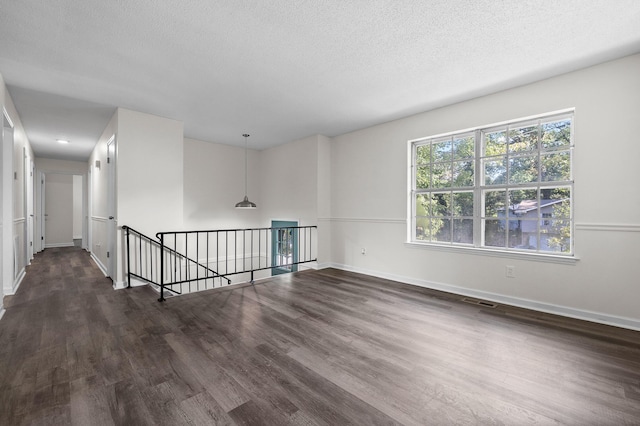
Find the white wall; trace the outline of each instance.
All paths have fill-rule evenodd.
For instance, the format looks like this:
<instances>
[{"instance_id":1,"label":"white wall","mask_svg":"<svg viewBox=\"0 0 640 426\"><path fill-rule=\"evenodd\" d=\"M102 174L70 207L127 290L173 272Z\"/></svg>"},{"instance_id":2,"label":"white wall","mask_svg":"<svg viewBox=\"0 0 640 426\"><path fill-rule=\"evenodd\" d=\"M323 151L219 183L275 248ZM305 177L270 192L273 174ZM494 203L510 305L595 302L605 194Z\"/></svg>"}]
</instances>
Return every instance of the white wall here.
<instances>
[{"instance_id":1,"label":"white wall","mask_svg":"<svg viewBox=\"0 0 640 426\"><path fill-rule=\"evenodd\" d=\"M73 246L73 175L46 173L45 200L45 212L47 216L45 218L45 247L58 247Z\"/></svg>"},{"instance_id":2,"label":"white wall","mask_svg":"<svg viewBox=\"0 0 640 426\"><path fill-rule=\"evenodd\" d=\"M4 130L0 135L0 319L4 315L5 311L3 304L4 294L5 265L6 263L5 258L6 246L5 248L6 233L4 225L6 219L5 204L5 184L7 172L5 169L4 152ZM4 100L5 92L6 89L2 75L0 73L0 99Z\"/></svg>"},{"instance_id":3,"label":"white wall","mask_svg":"<svg viewBox=\"0 0 640 426\"><path fill-rule=\"evenodd\" d=\"M72 203L72 207L69 207L69 214L73 216L73 226L79 228L72 231L73 238L85 238L87 222L87 206L88 202L87 189L87 171L88 167L86 162L44 158L39 157L34 160L36 175L41 172L47 176L51 174L58 175L66 175L72 178L77 184L74 182L74 194ZM34 178L36 203L35 204L34 239L36 246L41 237L40 216L39 214L42 207L40 205L41 187L38 183L37 178ZM49 245L52 242L45 240L45 244ZM47 195L44 202L50 201ZM45 184L45 191L48 191ZM48 228L44 228L46 233Z\"/></svg>"},{"instance_id":4,"label":"white wall","mask_svg":"<svg viewBox=\"0 0 640 426\"><path fill-rule=\"evenodd\" d=\"M324 215L329 215L329 139L323 136L314 136L261 151L248 150L248 197L258 205L257 210L238 210L233 207L244 197L244 148L212 143L189 139L184 139L184 229L215 229L270 226L271 220L283 219L299 221L301 225L316 225L320 206Z\"/></svg>"},{"instance_id":5,"label":"white wall","mask_svg":"<svg viewBox=\"0 0 640 426\"><path fill-rule=\"evenodd\" d=\"M270 226L272 220L293 220L298 221L300 226L317 224L318 214L318 139L316 135L301 140L277 146L260 152L260 163L259 167L261 203L259 209L264 226Z\"/></svg>"},{"instance_id":6,"label":"white wall","mask_svg":"<svg viewBox=\"0 0 640 426\"><path fill-rule=\"evenodd\" d=\"M320 266L324 265L331 261L332 256L331 251L331 185L331 139L319 134L318 139L318 178L317 186L318 244L318 262Z\"/></svg>"},{"instance_id":7,"label":"white wall","mask_svg":"<svg viewBox=\"0 0 640 426\"><path fill-rule=\"evenodd\" d=\"M181 226L183 215L182 207L183 201L183 127L182 122L119 108L118 112L117 141L117 217L120 225L127 224L149 233L168 227Z\"/></svg>"},{"instance_id":8,"label":"white wall","mask_svg":"<svg viewBox=\"0 0 640 426\"><path fill-rule=\"evenodd\" d=\"M319 202L319 153L321 142L326 153L329 148L329 139L319 136L314 136L261 151L248 150L248 198L259 206L256 210L238 210L233 206L244 197L244 148L211 143L189 139L184 139L184 228L192 230L204 230L269 227L272 220L295 220L301 225L316 225L318 221L318 207L321 203L328 204L328 192ZM324 164L325 177L324 186L329 188L328 165ZM271 252L263 253L262 261L267 263ZM256 278L270 275L269 271L256 273ZM324 158L328 163L328 154ZM237 281L243 277L234 277Z\"/></svg>"},{"instance_id":9,"label":"white wall","mask_svg":"<svg viewBox=\"0 0 640 426\"><path fill-rule=\"evenodd\" d=\"M91 252L91 256L101 269L106 273L106 266L108 261L107 254L107 226L109 213L107 203L108 172L107 155L107 142L117 133L118 112L116 111L100 137L90 156L88 164L84 164L88 171L88 192L89 206L88 210L89 220L89 248Z\"/></svg>"},{"instance_id":10,"label":"white wall","mask_svg":"<svg viewBox=\"0 0 640 426\"><path fill-rule=\"evenodd\" d=\"M13 131L3 136L2 145L3 162L2 173L2 202L3 206L2 223L2 285L4 294L13 294L17 289L24 275L26 266L28 262L26 247L27 225L25 204L26 199L25 172L24 161L25 157L33 158L33 153L20 118L9 93L4 84L4 80L0 77L0 83L3 109L8 113L9 118L13 124Z\"/></svg>"},{"instance_id":11,"label":"white wall","mask_svg":"<svg viewBox=\"0 0 640 426\"><path fill-rule=\"evenodd\" d=\"M11 292L13 288L5 289L5 283L12 282L13 268L12 260L10 254L13 250L12 245L13 231L9 225L12 221L13 217L12 179L11 176L13 172L12 157L11 153L12 149L12 142L5 141L4 120L4 116L2 116L3 126L3 130L0 136L0 213L0 278L1 282L0 289L0 298ZM6 91L6 86L0 73L0 99L4 107L4 102ZM4 308L0 299L0 317L5 313Z\"/></svg>"},{"instance_id":12,"label":"white wall","mask_svg":"<svg viewBox=\"0 0 640 426\"><path fill-rule=\"evenodd\" d=\"M118 226L127 225L153 237L158 230L169 230L182 229L183 215L183 124L179 121L119 108L117 112L117 160L116 164L117 212L116 217ZM121 249L123 236L119 231L117 242L118 269L116 275L116 285L121 286L125 279L123 267L125 252Z\"/></svg>"},{"instance_id":13,"label":"white wall","mask_svg":"<svg viewBox=\"0 0 640 426\"><path fill-rule=\"evenodd\" d=\"M637 189L637 163L640 151L635 129L640 112L640 54L491 95L336 137L331 145L331 264L345 268L413 283L574 316L640 329L640 287L636 284L640 271L640 193ZM575 106L575 155L574 159L576 232L575 253L580 260L572 264L561 264L411 247L405 244L407 209L407 140L563 109ZM507 264L516 266L516 279L506 279L504 271ZM359 252L364 246L368 250L365 257Z\"/></svg>"},{"instance_id":14,"label":"white wall","mask_svg":"<svg viewBox=\"0 0 640 426\"><path fill-rule=\"evenodd\" d=\"M329 155L330 143L327 137L316 135L274 147L260 152L260 194L262 202L259 209L264 227L270 227L273 220L285 220L297 221L299 226L318 225L318 233L310 235L310 246L306 246L306 232L300 234L300 256L317 257L319 263L327 260L328 253L319 251L318 242L326 222L319 223L319 214L329 214L330 183L329 168ZM314 263L299 265L299 270L318 266Z\"/></svg>"},{"instance_id":15,"label":"white wall","mask_svg":"<svg viewBox=\"0 0 640 426\"><path fill-rule=\"evenodd\" d=\"M236 210L234 205L243 199L245 187L244 182L244 148L206 142L190 139L184 139L184 228L192 230L229 229L261 226L260 211L262 201L258 169L260 152L248 148L248 198L259 206L257 210Z\"/></svg>"},{"instance_id":16,"label":"white wall","mask_svg":"<svg viewBox=\"0 0 640 426\"><path fill-rule=\"evenodd\" d=\"M87 171L87 162L52 159L39 157L35 159L35 165L37 169L46 173L54 173L74 175L84 175Z\"/></svg>"}]
</instances>

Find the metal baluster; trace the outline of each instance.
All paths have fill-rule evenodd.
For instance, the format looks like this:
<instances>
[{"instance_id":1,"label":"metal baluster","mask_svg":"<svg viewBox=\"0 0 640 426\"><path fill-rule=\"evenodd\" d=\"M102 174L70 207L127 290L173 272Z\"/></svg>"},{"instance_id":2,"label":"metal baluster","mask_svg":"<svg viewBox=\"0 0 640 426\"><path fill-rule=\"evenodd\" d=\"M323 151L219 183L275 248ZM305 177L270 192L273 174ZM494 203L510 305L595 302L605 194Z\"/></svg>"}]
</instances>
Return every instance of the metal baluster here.
<instances>
[{"instance_id":1,"label":"metal baluster","mask_svg":"<svg viewBox=\"0 0 640 426\"><path fill-rule=\"evenodd\" d=\"M250 265L252 270L254 269L253 266L253 252L254 236L254 232L255 231L251 230L251 234L250 253Z\"/></svg>"},{"instance_id":2,"label":"metal baluster","mask_svg":"<svg viewBox=\"0 0 640 426\"><path fill-rule=\"evenodd\" d=\"M186 253L179 252L180 258L183 265L181 271L183 271L184 276L182 277L182 281L189 281L181 284L183 286L188 286L187 293L190 292L191 286L190 277L189 258L187 257L188 253L188 233L180 233L181 239L184 243L184 246Z\"/></svg>"},{"instance_id":3,"label":"metal baluster","mask_svg":"<svg viewBox=\"0 0 640 426\"><path fill-rule=\"evenodd\" d=\"M153 281L154 272L153 263L153 255L152 246L148 240L147 242L147 246L149 249L149 253L148 257L150 266L150 276L152 283Z\"/></svg>"},{"instance_id":4,"label":"metal baluster","mask_svg":"<svg viewBox=\"0 0 640 426\"><path fill-rule=\"evenodd\" d=\"M126 242L127 262L127 272L128 288L132 287L131 286L130 273L131 275L130 262L130 257L129 236L129 229L128 227L124 227L126 236Z\"/></svg>"},{"instance_id":5,"label":"metal baluster","mask_svg":"<svg viewBox=\"0 0 640 426\"><path fill-rule=\"evenodd\" d=\"M209 260L209 232L206 232L206 255L207 263L206 261L207 266L207 270L206 274L209 275L210 271L209 272L210 267ZM212 288L215 287L215 275L213 279L212 277ZM205 278L205 290L207 287L207 281Z\"/></svg>"},{"instance_id":6,"label":"metal baluster","mask_svg":"<svg viewBox=\"0 0 640 426\"><path fill-rule=\"evenodd\" d=\"M195 265L196 271L196 291L199 291L199 283L200 285L199 278L199 232L196 232L196 255L195 259L196 263Z\"/></svg>"},{"instance_id":7,"label":"metal baluster","mask_svg":"<svg viewBox=\"0 0 640 426\"><path fill-rule=\"evenodd\" d=\"M165 300L164 297L164 273L161 272L160 279L160 296L159 301L162 302ZM160 246L161 254L164 250L164 235L160 233ZM164 260L164 256L161 256L160 263L161 261L161 271L163 270Z\"/></svg>"}]
</instances>

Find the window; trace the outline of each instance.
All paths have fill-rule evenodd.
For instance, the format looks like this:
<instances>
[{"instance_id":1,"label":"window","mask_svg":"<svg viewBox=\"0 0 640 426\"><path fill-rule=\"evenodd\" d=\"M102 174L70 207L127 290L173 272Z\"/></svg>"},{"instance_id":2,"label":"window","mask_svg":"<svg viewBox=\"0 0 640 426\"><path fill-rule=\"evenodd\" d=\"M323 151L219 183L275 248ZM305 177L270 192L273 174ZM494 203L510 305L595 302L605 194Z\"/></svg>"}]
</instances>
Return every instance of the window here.
<instances>
[{"instance_id":1,"label":"window","mask_svg":"<svg viewBox=\"0 0 640 426\"><path fill-rule=\"evenodd\" d=\"M572 113L567 112L417 140L411 142L411 195L412 217L410 223L411 242L453 245L515 251L549 253L569 255L573 253L572 240L573 221L572 206L573 183L572 178Z\"/></svg>"}]
</instances>

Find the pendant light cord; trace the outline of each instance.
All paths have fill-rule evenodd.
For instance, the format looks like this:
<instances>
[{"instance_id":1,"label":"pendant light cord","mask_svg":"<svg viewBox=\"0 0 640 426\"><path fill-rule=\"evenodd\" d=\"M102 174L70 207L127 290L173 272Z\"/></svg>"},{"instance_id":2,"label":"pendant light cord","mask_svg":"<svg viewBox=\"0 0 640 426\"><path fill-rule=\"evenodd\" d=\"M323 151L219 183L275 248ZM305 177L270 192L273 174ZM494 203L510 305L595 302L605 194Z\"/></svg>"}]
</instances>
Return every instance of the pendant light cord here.
<instances>
[{"instance_id":1,"label":"pendant light cord","mask_svg":"<svg viewBox=\"0 0 640 426\"><path fill-rule=\"evenodd\" d=\"M247 138L251 135L247 134L243 134L243 135L245 139L245 200L247 197L247 190L248 170L247 151Z\"/></svg>"}]
</instances>

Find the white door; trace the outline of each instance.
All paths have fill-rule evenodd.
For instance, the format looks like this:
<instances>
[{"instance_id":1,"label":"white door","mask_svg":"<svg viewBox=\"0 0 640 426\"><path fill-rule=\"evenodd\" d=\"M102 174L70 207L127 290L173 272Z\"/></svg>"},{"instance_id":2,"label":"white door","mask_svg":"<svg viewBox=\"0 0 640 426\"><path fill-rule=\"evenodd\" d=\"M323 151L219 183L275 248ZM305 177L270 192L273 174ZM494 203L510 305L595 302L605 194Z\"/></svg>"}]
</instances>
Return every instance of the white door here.
<instances>
[{"instance_id":1,"label":"white door","mask_svg":"<svg viewBox=\"0 0 640 426\"><path fill-rule=\"evenodd\" d=\"M8 119L8 114L3 110L3 129L1 143L2 156L0 156L0 160L2 164L1 170L2 178L1 182L2 188L1 194L2 208L2 228L0 245L2 245L2 266L0 270L1 281L5 294L13 290L13 285L15 277L15 257L20 254L14 252L13 224L13 184L14 180L13 169L13 129L11 124Z\"/></svg>"},{"instance_id":2,"label":"white door","mask_svg":"<svg viewBox=\"0 0 640 426\"><path fill-rule=\"evenodd\" d=\"M89 252L93 251L93 221L91 220L92 216L93 194L92 190L93 186L93 177L92 170L93 166L89 166L87 174L87 187L86 192L87 196L86 207L86 243L85 247Z\"/></svg>"},{"instance_id":3,"label":"white door","mask_svg":"<svg viewBox=\"0 0 640 426\"><path fill-rule=\"evenodd\" d=\"M82 248L86 250L89 246L88 245L89 214L88 211L89 206L88 185L88 176L83 174L82 179Z\"/></svg>"},{"instance_id":4,"label":"white door","mask_svg":"<svg viewBox=\"0 0 640 426\"><path fill-rule=\"evenodd\" d=\"M34 249L33 244L33 226L34 222L33 189L34 164L32 159L25 153L25 202L26 220L25 241L26 265L29 265L32 258Z\"/></svg>"},{"instance_id":5,"label":"white door","mask_svg":"<svg viewBox=\"0 0 640 426\"><path fill-rule=\"evenodd\" d=\"M45 249L45 238L46 220L47 218L45 197L46 191L46 184L45 173L39 171L40 193L40 200L39 225L40 239L39 244L38 251L41 251Z\"/></svg>"},{"instance_id":6,"label":"white door","mask_svg":"<svg viewBox=\"0 0 640 426\"><path fill-rule=\"evenodd\" d=\"M117 226L115 190L116 182L116 167L115 163L116 141L115 134L107 143L107 154L108 188L107 201L108 205L107 240L107 274L115 283L116 279L116 230Z\"/></svg>"}]
</instances>

